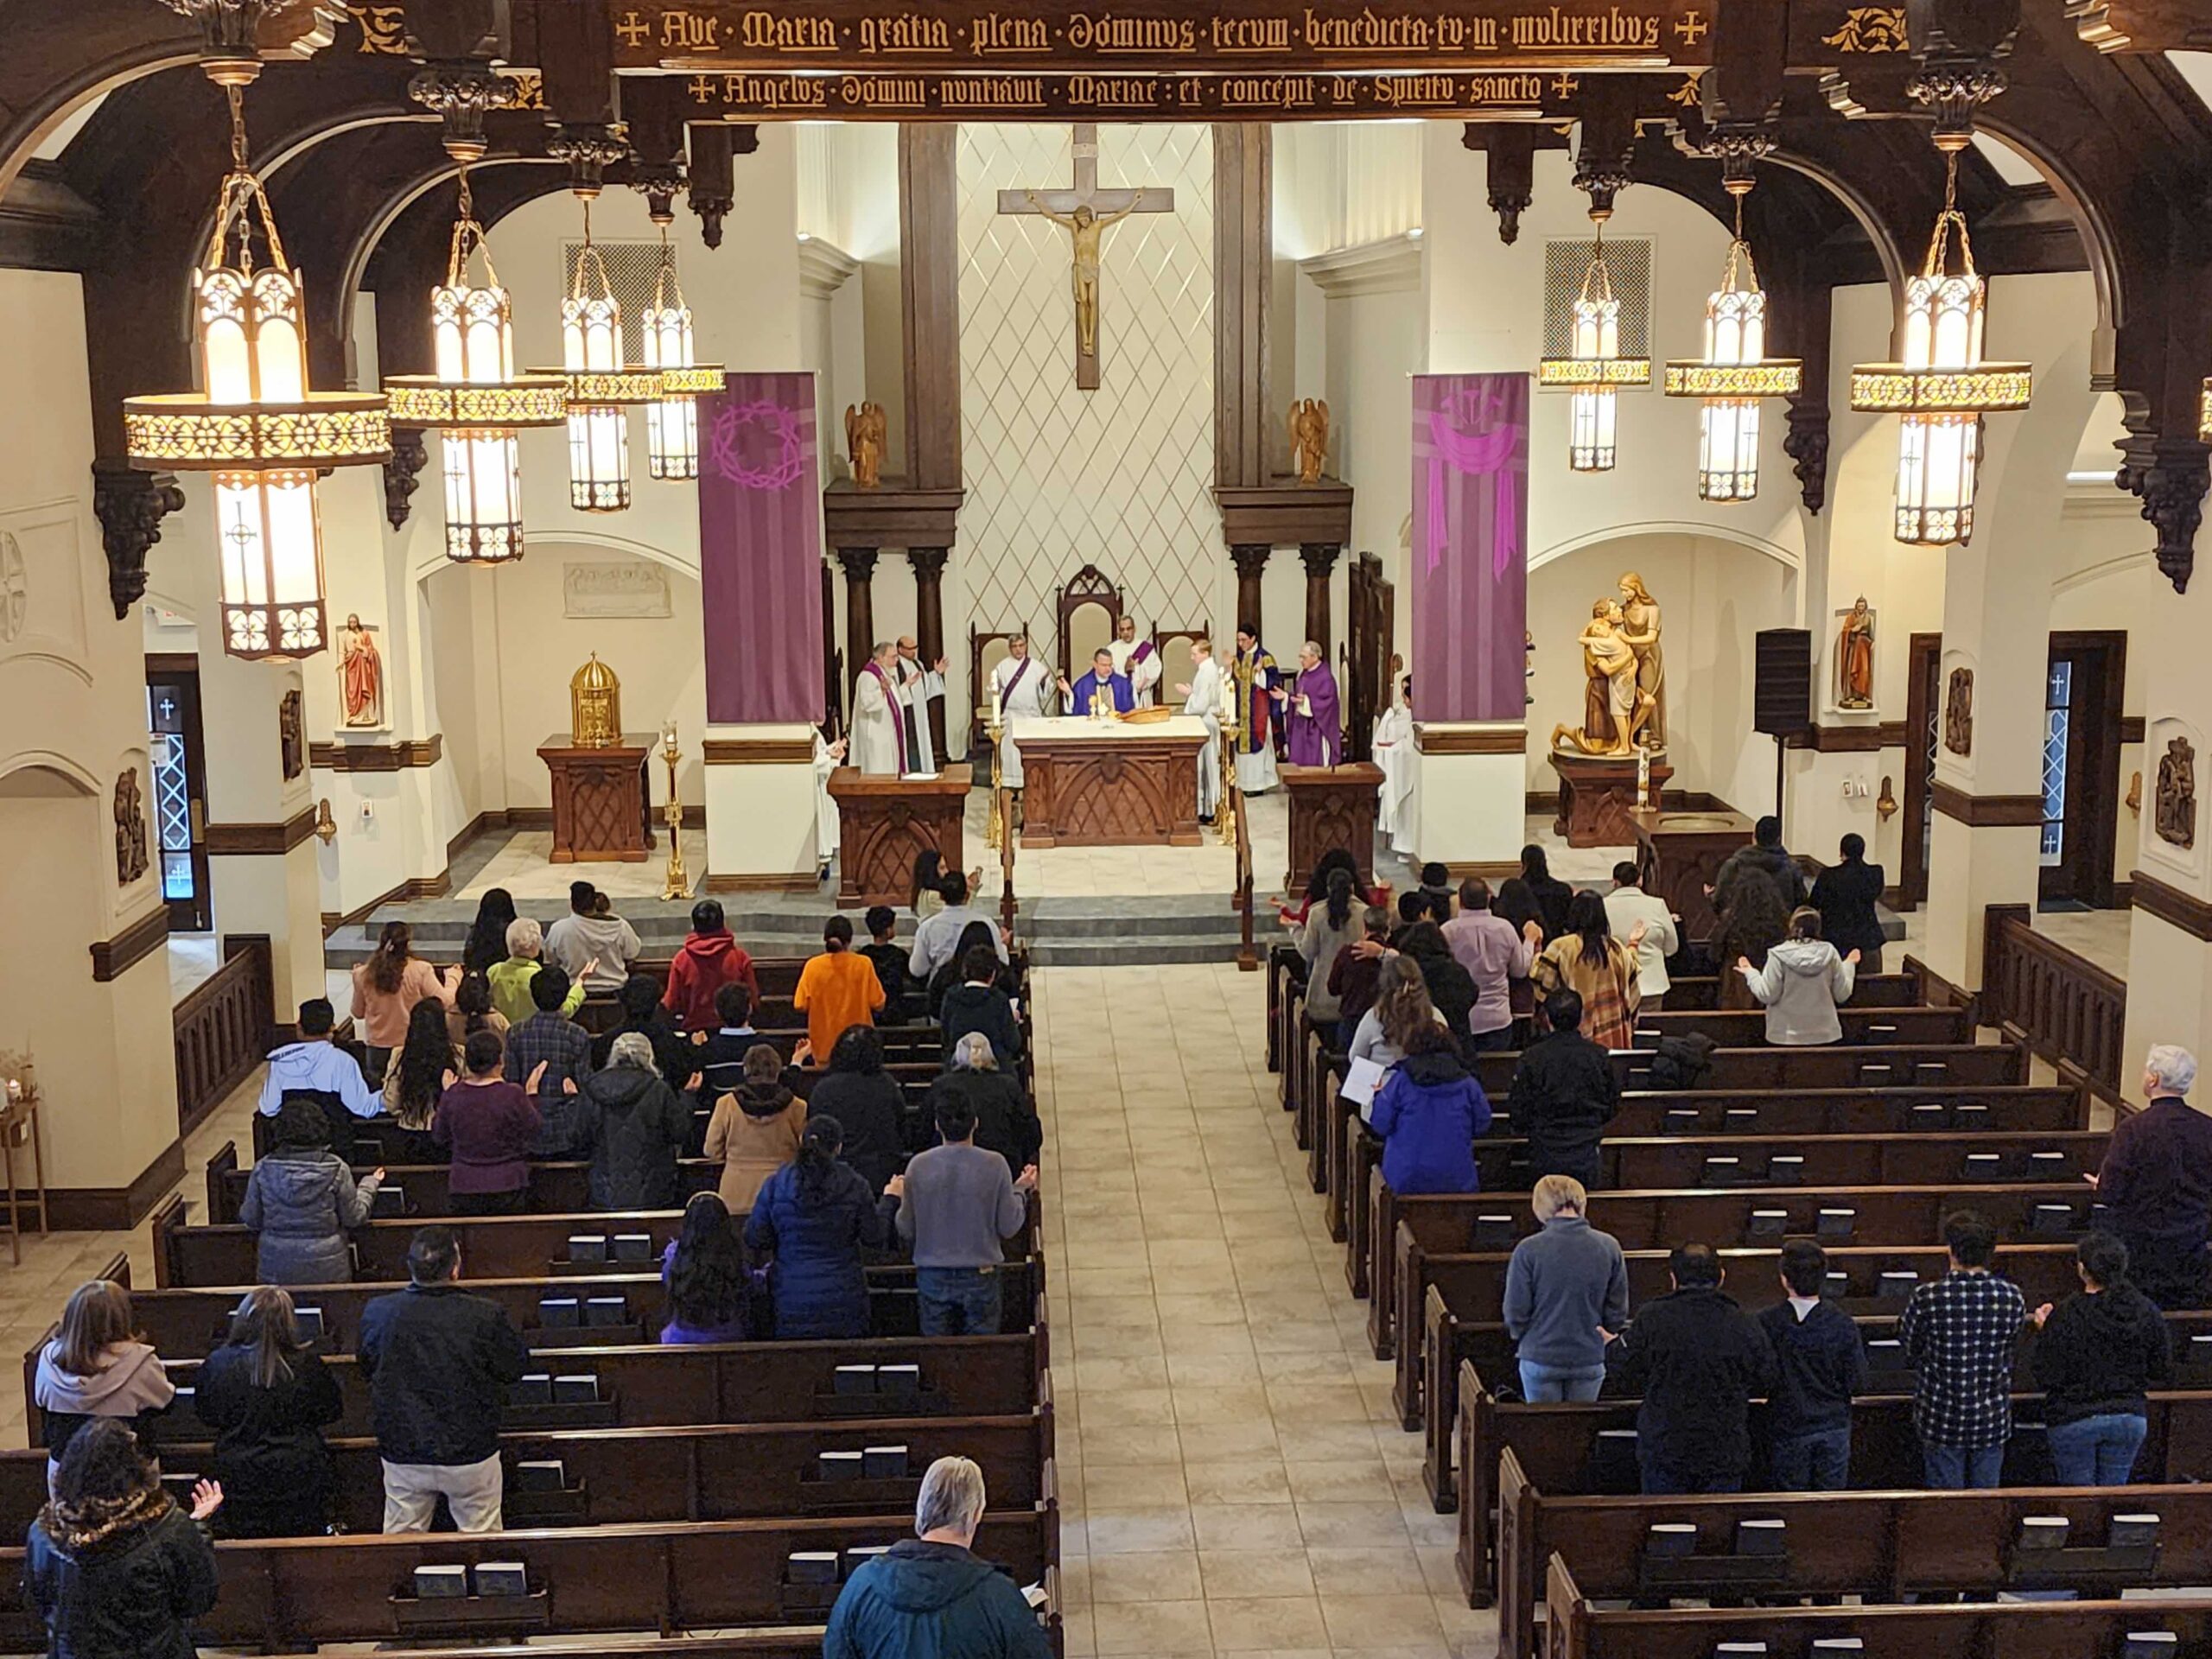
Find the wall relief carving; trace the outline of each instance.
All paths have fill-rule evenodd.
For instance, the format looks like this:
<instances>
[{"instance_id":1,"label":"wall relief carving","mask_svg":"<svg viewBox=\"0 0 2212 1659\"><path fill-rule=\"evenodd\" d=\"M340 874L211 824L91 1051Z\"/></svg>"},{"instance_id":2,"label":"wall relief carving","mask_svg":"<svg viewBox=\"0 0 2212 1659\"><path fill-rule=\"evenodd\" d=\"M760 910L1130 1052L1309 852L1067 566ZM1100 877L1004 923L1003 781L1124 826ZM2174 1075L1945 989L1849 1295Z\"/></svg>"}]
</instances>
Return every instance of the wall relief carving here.
<instances>
[{"instance_id":1,"label":"wall relief carving","mask_svg":"<svg viewBox=\"0 0 2212 1659\"><path fill-rule=\"evenodd\" d=\"M1953 669L1948 679L1943 723L1943 744L1947 751L1963 757L1970 753L1972 748L1974 671L1964 666Z\"/></svg>"},{"instance_id":2,"label":"wall relief carving","mask_svg":"<svg viewBox=\"0 0 2212 1659\"><path fill-rule=\"evenodd\" d=\"M2177 736L2168 741L2165 753L2158 760L2154 802L2154 827L2160 839L2183 849L2194 849L2196 808L2194 789L2194 750L2187 738Z\"/></svg>"}]
</instances>

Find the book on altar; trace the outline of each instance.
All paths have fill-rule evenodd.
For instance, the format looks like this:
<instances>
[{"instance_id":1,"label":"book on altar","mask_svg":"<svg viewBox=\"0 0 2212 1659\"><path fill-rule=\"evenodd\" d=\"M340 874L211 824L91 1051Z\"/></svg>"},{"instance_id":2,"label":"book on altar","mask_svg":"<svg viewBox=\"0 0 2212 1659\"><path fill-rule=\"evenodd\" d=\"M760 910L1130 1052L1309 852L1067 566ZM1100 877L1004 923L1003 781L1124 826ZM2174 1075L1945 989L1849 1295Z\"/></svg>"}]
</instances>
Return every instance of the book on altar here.
<instances>
[{"instance_id":1,"label":"book on altar","mask_svg":"<svg viewBox=\"0 0 2212 1659\"><path fill-rule=\"evenodd\" d=\"M1371 1060L1355 1057L1351 1059L1348 1073L1339 1090L1340 1095L1363 1109L1371 1104L1377 1089L1386 1075L1386 1068Z\"/></svg>"}]
</instances>

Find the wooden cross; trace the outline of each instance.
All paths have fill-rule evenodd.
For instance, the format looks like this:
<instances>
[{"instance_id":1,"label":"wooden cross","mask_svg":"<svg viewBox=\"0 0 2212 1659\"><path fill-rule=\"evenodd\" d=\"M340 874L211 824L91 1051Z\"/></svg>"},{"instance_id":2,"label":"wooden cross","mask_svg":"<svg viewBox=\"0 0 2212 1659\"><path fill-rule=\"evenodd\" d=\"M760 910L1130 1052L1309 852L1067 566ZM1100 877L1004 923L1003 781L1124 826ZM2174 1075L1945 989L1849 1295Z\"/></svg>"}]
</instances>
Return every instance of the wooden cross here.
<instances>
[{"instance_id":1,"label":"wooden cross","mask_svg":"<svg viewBox=\"0 0 2212 1659\"><path fill-rule=\"evenodd\" d=\"M1174 209L1173 189L1163 186L1103 190L1097 184L1098 139L1096 124L1077 124L1074 127L1072 188L1005 188L997 193L1000 214L1039 214L1070 232L1073 242L1071 282L1077 329L1077 385L1083 391L1099 387L1099 295L1102 235L1108 227L1135 213L1172 213Z\"/></svg>"}]
</instances>

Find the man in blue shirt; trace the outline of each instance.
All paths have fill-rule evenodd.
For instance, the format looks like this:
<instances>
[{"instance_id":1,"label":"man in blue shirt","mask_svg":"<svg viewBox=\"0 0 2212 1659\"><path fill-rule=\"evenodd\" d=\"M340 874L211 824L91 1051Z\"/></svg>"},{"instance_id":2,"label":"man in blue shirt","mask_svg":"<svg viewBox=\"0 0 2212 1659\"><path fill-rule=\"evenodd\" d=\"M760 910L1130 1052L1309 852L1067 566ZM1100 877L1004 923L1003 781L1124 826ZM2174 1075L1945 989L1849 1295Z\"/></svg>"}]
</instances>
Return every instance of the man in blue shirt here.
<instances>
[{"instance_id":1,"label":"man in blue shirt","mask_svg":"<svg viewBox=\"0 0 2212 1659\"><path fill-rule=\"evenodd\" d=\"M1113 672L1111 652L1103 646L1094 653L1091 669L1070 687L1064 675L1060 680L1061 690L1070 697L1066 713L1085 717L1092 712L1095 701L1102 693L1108 696L1113 708L1119 713L1129 713L1135 706L1135 691L1128 677Z\"/></svg>"},{"instance_id":2,"label":"man in blue shirt","mask_svg":"<svg viewBox=\"0 0 2212 1659\"><path fill-rule=\"evenodd\" d=\"M367 1085L358 1061L332 1041L335 1021L334 1008L327 999L315 998L300 1004L298 1014L299 1041L280 1046L269 1056L267 1075L258 1099L258 1113L273 1118L285 1100L295 1097L310 1098L321 1106L333 1124L334 1145L343 1148L352 1141L351 1119L373 1118L380 1113L381 1102Z\"/></svg>"}]
</instances>

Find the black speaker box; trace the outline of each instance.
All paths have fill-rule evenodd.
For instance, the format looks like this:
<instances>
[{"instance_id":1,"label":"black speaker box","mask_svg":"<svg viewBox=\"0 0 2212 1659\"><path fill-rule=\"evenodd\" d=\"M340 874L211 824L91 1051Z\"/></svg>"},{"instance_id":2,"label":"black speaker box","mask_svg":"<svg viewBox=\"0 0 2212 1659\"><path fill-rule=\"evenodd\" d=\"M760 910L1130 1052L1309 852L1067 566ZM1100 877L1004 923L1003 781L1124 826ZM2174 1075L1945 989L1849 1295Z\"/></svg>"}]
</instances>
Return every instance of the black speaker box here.
<instances>
[{"instance_id":1,"label":"black speaker box","mask_svg":"<svg viewBox=\"0 0 2212 1659\"><path fill-rule=\"evenodd\" d=\"M1809 729L1813 724L1811 633L1802 629L1761 629L1755 636L1755 731L1783 738Z\"/></svg>"}]
</instances>

